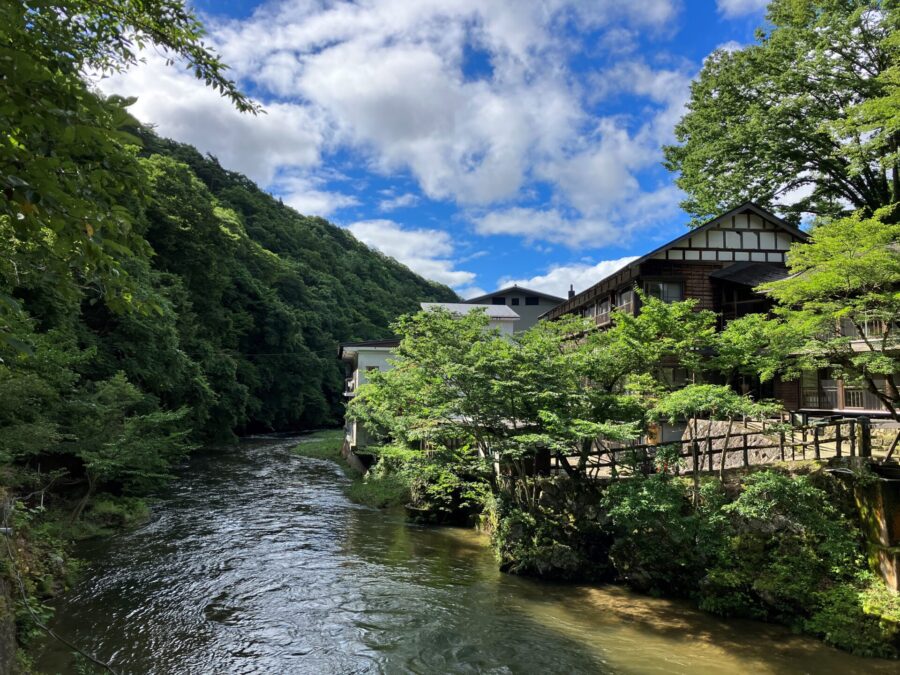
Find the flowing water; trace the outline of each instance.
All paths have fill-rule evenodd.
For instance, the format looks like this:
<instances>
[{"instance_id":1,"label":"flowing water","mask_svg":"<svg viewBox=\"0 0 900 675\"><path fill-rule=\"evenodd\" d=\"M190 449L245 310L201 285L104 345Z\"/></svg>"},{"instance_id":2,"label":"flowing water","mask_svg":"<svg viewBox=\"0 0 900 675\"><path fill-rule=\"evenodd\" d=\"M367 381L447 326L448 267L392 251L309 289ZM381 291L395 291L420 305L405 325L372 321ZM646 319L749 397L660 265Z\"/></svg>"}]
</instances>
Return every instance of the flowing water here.
<instances>
[{"instance_id":1,"label":"flowing water","mask_svg":"<svg viewBox=\"0 0 900 675\"><path fill-rule=\"evenodd\" d=\"M299 439L262 439L195 459L185 477L174 482L155 510L153 521L133 532L92 543L79 551L89 564L79 584L61 601L53 624L57 631L113 663L120 673L198 674L385 673L760 673L871 674L900 672L898 663L852 657L782 628L754 622L718 620L679 603L635 595L621 588L547 584L499 574L484 537L470 530L425 528L406 524L403 518L351 504L341 491L346 479L332 462L300 457L290 451ZM37 664L44 673L74 673L70 655L55 645L47 645Z\"/></svg>"}]
</instances>

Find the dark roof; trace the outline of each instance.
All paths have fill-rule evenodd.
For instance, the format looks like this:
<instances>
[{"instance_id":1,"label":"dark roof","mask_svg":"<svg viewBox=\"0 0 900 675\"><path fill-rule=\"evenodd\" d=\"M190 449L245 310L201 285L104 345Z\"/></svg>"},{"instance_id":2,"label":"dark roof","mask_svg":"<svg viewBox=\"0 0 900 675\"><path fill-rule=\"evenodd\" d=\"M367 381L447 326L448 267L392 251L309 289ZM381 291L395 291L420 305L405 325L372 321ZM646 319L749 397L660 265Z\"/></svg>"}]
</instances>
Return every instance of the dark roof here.
<instances>
[{"instance_id":1,"label":"dark roof","mask_svg":"<svg viewBox=\"0 0 900 675\"><path fill-rule=\"evenodd\" d=\"M524 293L528 295L532 295L559 302L563 302L564 298L552 295L539 291L522 287L515 284L514 285L489 293L473 298L465 300L465 304L481 304L481 301L486 300L494 296L516 291Z\"/></svg>"},{"instance_id":2,"label":"dark roof","mask_svg":"<svg viewBox=\"0 0 900 675\"><path fill-rule=\"evenodd\" d=\"M765 263L741 261L711 273L709 277L751 287L755 287L761 284L786 278L789 273L786 268Z\"/></svg>"},{"instance_id":3,"label":"dark roof","mask_svg":"<svg viewBox=\"0 0 900 675\"><path fill-rule=\"evenodd\" d=\"M339 359L343 358L343 353L345 348L349 349L370 347L375 348L391 348L399 346L400 338L392 338L364 341L342 343L339 345L338 356Z\"/></svg>"},{"instance_id":4,"label":"dark roof","mask_svg":"<svg viewBox=\"0 0 900 675\"><path fill-rule=\"evenodd\" d=\"M564 302L570 307L579 307L579 299L594 288L601 285L614 276L626 270L636 267L657 254L673 246L680 240L687 236L709 229L719 221L734 215L750 211L777 225L794 236L802 240L808 239L809 235L758 205L752 202L746 202L730 210L713 218L701 225L682 233L671 240L613 272ZM545 312L540 318L561 309L557 307Z\"/></svg>"}]
</instances>

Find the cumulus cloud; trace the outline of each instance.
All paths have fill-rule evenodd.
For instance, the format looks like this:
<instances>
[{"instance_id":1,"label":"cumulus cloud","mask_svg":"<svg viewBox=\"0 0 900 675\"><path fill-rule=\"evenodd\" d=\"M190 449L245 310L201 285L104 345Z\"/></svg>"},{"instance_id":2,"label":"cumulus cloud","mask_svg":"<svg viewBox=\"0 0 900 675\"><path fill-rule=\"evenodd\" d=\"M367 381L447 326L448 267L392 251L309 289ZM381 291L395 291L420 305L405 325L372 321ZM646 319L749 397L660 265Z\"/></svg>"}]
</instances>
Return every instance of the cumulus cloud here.
<instances>
[{"instance_id":1,"label":"cumulus cloud","mask_svg":"<svg viewBox=\"0 0 900 675\"><path fill-rule=\"evenodd\" d=\"M547 273L524 279L505 278L500 280L499 284L501 288L512 284L516 284L561 297L566 297L570 286L574 286L575 293L581 292L636 259L635 257L624 257L613 260L606 260L595 264L577 263L552 267Z\"/></svg>"},{"instance_id":2,"label":"cumulus cloud","mask_svg":"<svg viewBox=\"0 0 900 675\"><path fill-rule=\"evenodd\" d=\"M416 205L419 201L419 197L412 193L406 193L396 196L388 196L379 202L379 211L388 212L401 208L407 208Z\"/></svg>"},{"instance_id":3,"label":"cumulus cloud","mask_svg":"<svg viewBox=\"0 0 900 675\"><path fill-rule=\"evenodd\" d=\"M313 215L327 217L339 209L359 205L359 200L354 196L322 188L326 181L313 175L289 173L279 176L270 186L273 192L279 196L284 202L304 215Z\"/></svg>"},{"instance_id":4,"label":"cumulus cloud","mask_svg":"<svg viewBox=\"0 0 900 675\"><path fill-rule=\"evenodd\" d=\"M519 236L530 242L542 240L564 245L571 248L598 248L614 244L627 244L635 234L677 214L682 193L674 186L665 186L644 193L634 189L630 195L630 201L611 200L606 213L591 211L589 215L550 209L515 207L495 210L472 217L475 231L483 235L508 235ZM597 203L605 197L596 196Z\"/></svg>"},{"instance_id":5,"label":"cumulus cloud","mask_svg":"<svg viewBox=\"0 0 900 675\"><path fill-rule=\"evenodd\" d=\"M238 113L227 101L179 67L167 65L164 56L147 51L143 65L98 81L99 86L108 93L138 97L131 110L141 121L154 125L160 134L194 145L202 151L215 155L226 168L244 173L265 187L272 181L280 166L311 167L320 164L320 151L325 141L326 125L313 108L278 102L266 103L266 114L255 116Z\"/></svg>"},{"instance_id":6,"label":"cumulus cloud","mask_svg":"<svg viewBox=\"0 0 900 675\"><path fill-rule=\"evenodd\" d=\"M456 269L456 264L452 257L455 251L453 241L449 234L441 230L405 228L393 221L385 219L376 219L352 223L347 227L359 240L404 264L415 272L427 278L455 287L469 286L474 280L476 275L472 272Z\"/></svg>"},{"instance_id":7,"label":"cumulus cloud","mask_svg":"<svg viewBox=\"0 0 900 675\"><path fill-rule=\"evenodd\" d=\"M763 11L769 3L769 0L717 0L717 6L720 13L727 18L735 18Z\"/></svg>"},{"instance_id":8,"label":"cumulus cloud","mask_svg":"<svg viewBox=\"0 0 900 675\"><path fill-rule=\"evenodd\" d=\"M426 197L460 204L478 234L512 234L528 240L594 248L620 242L676 213L679 193L667 183L649 185L643 174L659 166L661 144L672 142L672 128L683 112L691 77L690 68L651 66L636 53L637 38L669 30L681 5L680 0L645 0L639 4L608 0L370 0L366 1L284 0L262 4L249 18L209 21L210 40L233 70L230 75L263 102L267 115L243 116L184 69L166 67L161 55L147 53L147 64L99 82L106 92L138 96L133 112L165 134L216 155L227 168L245 173L305 214L328 216L348 207L370 207L385 214L415 206ZM401 246L394 238L430 233L440 241L449 236L434 230L405 229L390 220L354 223L368 242L431 277L461 287L472 282L472 274L456 269L451 252L434 254L432 240L417 252ZM357 170L414 179L419 191L368 195L333 187L322 170L337 156L351 161ZM587 36L609 57L603 70L589 81L569 66ZM643 100L640 118L605 115L603 102L624 94ZM467 69L466 54L481 53L485 65L476 76ZM546 188L548 197L536 208L531 195ZM720 0L720 6L746 4L748 0Z\"/></svg>"}]
</instances>

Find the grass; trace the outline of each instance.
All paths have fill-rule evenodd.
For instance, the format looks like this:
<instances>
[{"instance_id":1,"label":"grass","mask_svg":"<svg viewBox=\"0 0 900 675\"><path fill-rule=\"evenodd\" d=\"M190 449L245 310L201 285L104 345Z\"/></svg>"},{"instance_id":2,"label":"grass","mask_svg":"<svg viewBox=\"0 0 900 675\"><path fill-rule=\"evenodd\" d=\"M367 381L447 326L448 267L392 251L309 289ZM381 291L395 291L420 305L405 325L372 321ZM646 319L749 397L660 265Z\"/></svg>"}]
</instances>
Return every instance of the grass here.
<instances>
[{"instance_id":1,"label":"grass","mask_svg":"<svg viewBox=\"0 0 900 675\"><path fill-rule=\"evenodd\" d=\"M343 431L339 429L337 430L327 430L314 433L299 442L294 448L294 452L302 456L307 457L332 460L343 464L343 459L341 455L341 449L343 441Z\"/></svg>"},{"instance_id":2,"label":"grass","mask_svg":"<svg viewBox=\"0 0 900 675\"><path fill-rule=\"evenodd\" d=\"M383 476L375 476L370 474L356 478L347 489L348 497L354 502L377 508L402 508L410 501L410 489L406 480L401 476L394 474L390 474Z\"/></svg>"},{"instance_id":3,"label":"grass","mask_svg":"<svg viewBox=\"0 0 900 675\"><path fill-rule=\"evenodd\" d=\"M346 488L346 495L356 503L382 509L404 507L409 501L409 486L404 477L397 474L373 470L365 475L359 475L348 466L341 454L343 430L328 430L315 433L304 439L294 447L293 451L301 456L334 461L342 467L346 475L351 478L351 482Z\"/></svg>"}]
</instances>

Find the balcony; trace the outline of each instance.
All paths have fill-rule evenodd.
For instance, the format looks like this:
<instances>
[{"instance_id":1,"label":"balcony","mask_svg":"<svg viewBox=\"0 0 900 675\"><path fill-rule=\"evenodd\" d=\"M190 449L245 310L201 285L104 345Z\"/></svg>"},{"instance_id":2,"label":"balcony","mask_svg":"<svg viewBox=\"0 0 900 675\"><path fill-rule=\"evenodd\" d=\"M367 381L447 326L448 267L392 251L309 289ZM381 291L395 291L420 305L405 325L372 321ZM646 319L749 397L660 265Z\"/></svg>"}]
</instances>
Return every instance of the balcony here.
<instances>
[{"instance_id":1,"label":"balcony","mask_svg":"<svg viewBox=\"0 0 900 675\"><path fill-rule=\"evenodd\" d=\"M356 395L357 382L355 377L345 378L345 382L343 396L350 398Z\"/></svg>"},{"instance_id":2,"label":"balcony","mask_svg":"<svg viewBox=\"0 0 900 675\"><path fill-rule=\"evenodd\" d=\"M814 410L882 411L886 411L886 409L878 398L866 389L844 386L842 400L839 395L839 389L835 384L818 388L809 388L805 387L801 389L801 408Z\"/></svg>"}]
</instances>

